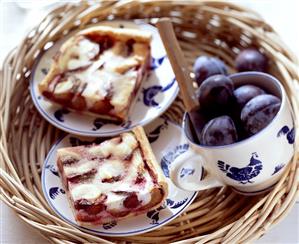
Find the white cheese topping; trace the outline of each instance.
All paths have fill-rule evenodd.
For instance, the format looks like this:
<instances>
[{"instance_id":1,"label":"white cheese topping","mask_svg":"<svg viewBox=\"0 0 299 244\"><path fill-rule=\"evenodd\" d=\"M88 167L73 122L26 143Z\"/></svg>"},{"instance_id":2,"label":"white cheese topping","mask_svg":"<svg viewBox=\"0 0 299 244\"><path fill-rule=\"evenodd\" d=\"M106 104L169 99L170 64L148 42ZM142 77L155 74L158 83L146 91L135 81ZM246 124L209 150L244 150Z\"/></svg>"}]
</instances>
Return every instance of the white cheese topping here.
<instances>
[{"instance_id":1,"label":"white cheese topping","mask_svg":"<svg viewBox=\"0 0 299 244\"><path fill-rule=\"evenodd\" d=\"M116 79L113 85L113 91L114 95L112 96L111 103L115 108L116 111L120 111L124 109L128 104L131 94L134 90L137 77L137 71L133 70L130 70L121 77L123 78Z\"/></svg>"},{"instance_id":2,"label":"white cheese topping","mask_svg":"<svg viewBox=\"0 0 299 244\"><path fill-rule=\"evenodd\" d=\"M70 176L75 175L79 175L84 174L92 170L93 169L97 168L99 163L95 161L90 161L83 159L76 164L76 166L70 165L66 165L64 168L64 172L67 177Z\"/></svg>"},{"instance_id":3,"label":"white cheese topping","mask_svg":"<svg viewBox=\"0 0 299 244\"><path fill-rule=\"evenodd\" d=\"M87 184L79 184L74 188L71 191L71 195L74 200L75 201L81 199L96 199L101 193L99 188L95 184L91 183L90 184L86 183Z\"/></svg>"},{"instance_id":4,"label":"white cheese topping","mask_svg":"<svg viewBox=\"0 0 299 244\"><path fill-rule=\"evenodd\" d=\"M68 148L61 148L57 150L57 157L58 157L62 160L64 161L70 159L74 159L79 160L81 158L80 154L77 153L73 151Z\"/></svg>"},{"instance_id":5,"label":"white cheese topping","mask_svg":"<svg viewBox=\"0 0 299 244\"><path fill-rule=\"evenodd\" d=\"M54 93L59 94L67 92L71 90L75 82L85 83L86 85L81 95L86 99L87 109L91 108L96 102L104 99L109 93L111 102L116 112L120 112L128 106L131 94L134 91L137 78L137 71L133 68L139 64L141 56L127 56L123 53L126 48L125 44L122 42L116 42L112 48L106 50L99 56L97 60L94 61L90 60L94 58L100 49L99 45L90 41L87 39L82 39L69 50L66 50L66 55L70 58L65 60L67 69L73 71L68 73L65 81L59 83L56 87ZM77 70L76 69L83 67L85 69Z\"/></svg>"},{"instance_id":6,"label":"white cheese topping","mask_svg":"<svg viewBox=\"0 0 299 244\"><path fill-rule=\"evenodd\" d=\"M97 146L86 149L88 153L100 155L113 153L113 156L117 155L121 157L133 153L130 163L119 159L109 158L95 164L90 161L79 160L78 165L69 165L68 167L64 166L65 174L84 172L92 168L96 168L97 172L95 176L91 180L78 184L71 184L69 190L70 190L70 194L74 201L79 200L83 198L91 201L97 199L102 194L106 194L107 196L106 202L108 210L123 208L123 202L127 196L126 194L119 194L113 193L113 191L136 192L138 199L143 206L151 200L151 196L150 192L153 187L153 181L148 171L144 169L144 164L140 149L134 149L137 145L137 141L133 134L129 133L125 133L122 137L122 143L117 144L112 140L104 142ZM145 179L145 183L141 184L135 184L135 181L138 175L138 172L142 172L142 175ZM107 179L121 175L122 180L109 183L102 182L103 179Z\"/></svg>"},{"instance_id":7,"label":"white cheese topping","mask_svg":"<svg viewBox=\"0 0 299 244\"><path fill-rule=\"evenodd\" d=\"M95 178L100 179L100 180L114 177L119 176L123 174L125 169L123 163L119 160L105 160L98 170L98 172Z\"/></svg>"},{"instance_id":8,"label":"white cheese topping","mask_svg":"<svg viewBox=\"0 0 299 244\"><path fill-rule=\"evenodd\" d=\"M72 70L89 65L91 63L91 59L94 58L99 51L99 45L84 38L77 43L77 45L73 45L69 51L71 56L69 57L72 58L68 61L67 68L70 70Z\"/></svg>"},{"instance_id":9,"label":"white cheese topping","mask_svg":"<svg viewBox=\"0 0 299 244\"><path fill-rule=\"evenodd\" d=\"M123 207L123 203L124 197L123 195L119 195L111 192L108 196L106 202L107 205L109 210L114 209L122 209Z\"/></svg>"},{"instance_id":10,"label":"white cheese topping","mask_svg":"<svg viewBox=\"0 0 299 244\"><path fill-rule=\"evenodd\" d=\"M82 96L86 99L88 107L92 107L96 101L104 99L110 90L112 97L111 104L115 107L116 111L121 111L123 107L127 105L131 93L134 89L137 76L137 71L131 70L123 74L116 72L116 69L127 62L128 58L115 54L112 49L105 50L101 56L100 54L99 60L95 62L88 68L86 70L74 73L74 76L78 79L88 84L82 94Z\"/></svg>"},{"instance_id":11,"label":"white cheese topping","mask_svg":"<svg viewBox=\"0 0 299 244\"><path fill-rule=\"evenodd\" d=\"M55 88L55 92L56 94L60 94L68 92L72 89L73 85L73 82L72 81L68 79L69 80L67 80L63 82L58 83Z\"/></svg>"},{"instance_id":12,"label":"white cheese topping","mask_svg":"<svg viewBox=\"0 0 299 244\"><path fill-rule=\"evenodd\" d=\"M122 142L120 143L116 143L112 140L106 141L104 142L100 145L93 147L92 147L87 151L93 155L103 157L107 157L111 154L120 158L123 158L127 156L132 153L132 150L138 146L138 144L135 138L132 133L124 133L122 136Z\"/></svg>"}]
</instances>

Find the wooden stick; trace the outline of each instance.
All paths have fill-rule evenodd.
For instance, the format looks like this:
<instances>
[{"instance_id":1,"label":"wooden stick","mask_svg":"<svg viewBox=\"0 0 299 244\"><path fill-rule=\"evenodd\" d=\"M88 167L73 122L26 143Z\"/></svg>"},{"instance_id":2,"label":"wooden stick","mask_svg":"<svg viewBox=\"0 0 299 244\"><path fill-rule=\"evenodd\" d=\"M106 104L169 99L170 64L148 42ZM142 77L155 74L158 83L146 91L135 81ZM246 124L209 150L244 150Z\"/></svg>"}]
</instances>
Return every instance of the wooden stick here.
<instances>
[{"instance_id":1,"label":"wooden stick","mask_svg":"<svg viewBox=\"0 0 299 244\"><path fill-rule=\"evenodd\" d=\"M162 40L167 53L169 59L175 74L177 81L179 85L185 107L188 112L198 105L195 95L194 88L192 85L192 82L187 66L188 68L185 58L177 40L174 32L172 24L168 18L163 18L158 21L157 26Z\"/></svg>"}]
</instances>

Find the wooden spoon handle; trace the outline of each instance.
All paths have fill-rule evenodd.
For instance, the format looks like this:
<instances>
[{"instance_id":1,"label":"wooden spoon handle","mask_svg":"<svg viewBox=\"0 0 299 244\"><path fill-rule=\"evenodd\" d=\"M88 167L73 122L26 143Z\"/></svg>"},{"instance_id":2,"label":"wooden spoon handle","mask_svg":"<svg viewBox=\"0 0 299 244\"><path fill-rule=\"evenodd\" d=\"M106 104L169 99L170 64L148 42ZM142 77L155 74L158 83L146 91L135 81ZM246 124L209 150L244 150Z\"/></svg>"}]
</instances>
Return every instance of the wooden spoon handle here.
<instances>
[{"instance_id":1,"label":"wooden spoon handle","mask_svg":"<svg viewBox=\"0 0 299 244\"><path fill-rule=\"evenodd\" d=\"M192 82L187 66L188 68L185 58L176 38L171 21L167 18L163 18L158 21L157 25L158 29L169 59L171 64L180 88L182 95L184 104L187 111L191 111L195 107L199 104L198 103L195 94L194 87L192 86Z\"/></svg>"}]
</instances>

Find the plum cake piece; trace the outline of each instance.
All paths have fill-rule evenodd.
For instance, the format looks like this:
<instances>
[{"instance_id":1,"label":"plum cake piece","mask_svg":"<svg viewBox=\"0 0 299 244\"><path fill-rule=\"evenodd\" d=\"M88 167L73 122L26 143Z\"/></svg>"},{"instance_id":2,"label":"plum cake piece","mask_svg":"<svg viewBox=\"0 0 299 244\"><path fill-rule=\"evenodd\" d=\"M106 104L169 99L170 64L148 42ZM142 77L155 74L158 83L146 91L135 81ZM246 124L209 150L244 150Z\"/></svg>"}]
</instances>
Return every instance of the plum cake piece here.
<instances>
[{"instance_id":1,"label":"plum cake piece","mask_svg":"<svg viewBox=\"0 0 299 244\"><path fill-rule=\"evenodd\" d=\"M40 91L43 96L52 102L73 110L96 114L104 119L121 122L125 121L134 99L142 81L150 70L151 50L150 44L151 40L151 33L144 31L135 29L119 28L104 26L96 26L79 32L65 42L53 59L51 67L47 75L38 85Z\"/></svg>"},{"instance_id":2,"label":"plum cake piece","mask_svg":"<svg viewBox=\"0 0 299 244\"><path fill-rule=\"evenodd\" d=\"M127 132L98 144L94 144L86 146L78 146L58 149L57 154L57 164L64 188L67 194L68 200L76 220L79 225L96 225L141 214L156 208L162 205L168 194L168 185L160 167L157 162L151 148L147 138L142 127L136 127L131 132Z\"/></svg>"}]
</instances>

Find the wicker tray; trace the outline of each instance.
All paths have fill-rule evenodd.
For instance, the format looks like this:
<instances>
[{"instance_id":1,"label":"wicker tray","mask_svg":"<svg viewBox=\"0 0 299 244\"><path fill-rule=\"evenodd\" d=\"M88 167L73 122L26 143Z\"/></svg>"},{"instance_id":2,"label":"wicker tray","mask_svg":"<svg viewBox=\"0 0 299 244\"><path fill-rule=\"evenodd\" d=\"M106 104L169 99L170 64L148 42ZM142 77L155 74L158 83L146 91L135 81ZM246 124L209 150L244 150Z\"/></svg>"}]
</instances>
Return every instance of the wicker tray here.
<instances>
[{"instance_id":1,"label":"wicker tray","mask_svg":"<svg viewBox=\"0 0 299 244\"><path fill-rule=\"evenodd\" d=\"M281 179L272 191L260 196L248 197L238 195L226 187L200 192L192 205L179 217L160 229L137 236L112 238L95 236L83 232L58 218L47 204L42 193L40 175L41 166L49 149L61 132L42 119L34 107L29 94L28 85L31 69L36 57L53 43L73 29L80 29L102 20L143 18L146 22L154 23L157 17L168 16L172 19L178 39L191 67L195 57L200 54L208 54L220 57L232 68L234 58L239 49L253 45L259 47L271 59L270 72L282 82L290 98L295 113L297 129L299 114L298 85L299 81L298 62L291 51L287 49L273 29L254 12L239 6L221 1L207 1L123 1L119 2L107 1L91 6L84 2L79 5L66 4L54 10L24 38L23 42L9 54L4 63L0 86L0 127L1 199L18 214L20 218L37 230L47 239L56 243L76 243L87 242L108 243L120 241L126 241L147 243L170 242L184 240L189 243L224 243L249 242L260 237L271 227L286 216L296 200L299 190L298 130L297 135L296 153ZM169 118L179 123L183 112L180 97L166 113Z\"/></svg>"}]
</instances>

